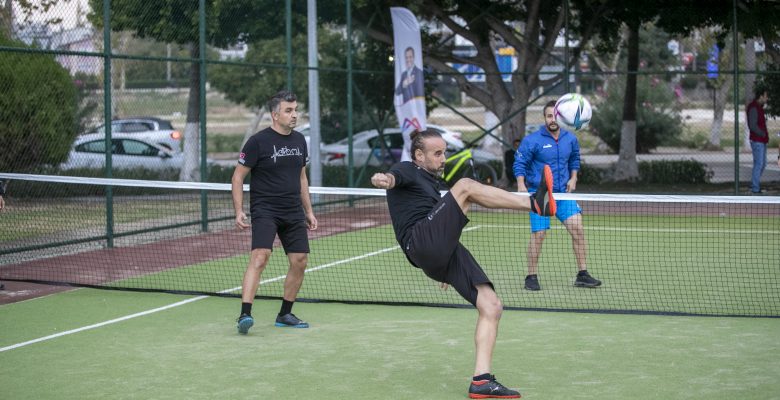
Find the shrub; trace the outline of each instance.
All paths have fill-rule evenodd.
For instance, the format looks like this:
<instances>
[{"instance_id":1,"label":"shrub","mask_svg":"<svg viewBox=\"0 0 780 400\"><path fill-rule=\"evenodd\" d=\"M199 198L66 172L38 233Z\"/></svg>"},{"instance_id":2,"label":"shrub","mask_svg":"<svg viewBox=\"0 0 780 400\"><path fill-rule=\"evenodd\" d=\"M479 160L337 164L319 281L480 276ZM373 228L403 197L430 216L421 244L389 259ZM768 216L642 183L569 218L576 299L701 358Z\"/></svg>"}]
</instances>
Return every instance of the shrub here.
<instances>
[{"instance_id":1,"label":"shrub","mask_svg":"<svg viewBox=\"0 0 780 400\"><path fill-rule=\"evenodd\" d=\"M665 161L640 162L638 165L639 168L640 182L647 183L672 184L696 184L709 182L714 173L703 164L695 160L691 160Z\"/></svg>"},{"instance_id":2,"label":"shrub","mask_svg":"<svg viewBox=\"0 0 780 400\"><path fill-rule=\"evenodd\" d=\"M24 172L43 164L56 165L66 160L72 144L77 134L79 100L75 86L68 72L50 55L37 55L14 52L2 52L0 56L0 119L0 171ZM0 46L25 47L22 43L0 37Z\"/></svg>"},{"instance_id":3,"label":"shrub","mask_svg":"<svg viewBox=\"0 0 780 400\"><path fill-rule=\"evenodd\" d=\"M325 187L348 187L348 168L345 166L336 166L322 165L322 185ZM366 188L373 188L370 182L370 177L377 172L386 172L387 168L376 167L372 166L367 166L361 177L360 181L356 183L355 187ZM362 167L354 169L354 179L358 179Z\"/></svg>"},{"instance_id":4,"label":"shrub","mask_svg":"<svg viewBox=\"0 0 780 400\"><path fill-rule=\"evenodd\" d=\"M605 177L606 173L606 169L591 166L584 163L580 163L580 169L578 173L578 185L583 184L598 184L602 183Z\"/></svg>"},{"instance_id":5,"label":"shrub","mask_svg":"<svg viewBox=\"0 0 780 400\"><path fill-rule=\"evenodd\" d=\"M681 136L683 127L680 112L675 106L674 94L664 82L655 80L651 77L639 77L637 86L637 132L636 149L637 153L646 153L660 145L672 143L675 138ZM624 88L625 83L611 85L606 100L595 109L591 123L591 131L601 138L614 152L619 152L623 111Z\"/></svg>"}]
</instances>

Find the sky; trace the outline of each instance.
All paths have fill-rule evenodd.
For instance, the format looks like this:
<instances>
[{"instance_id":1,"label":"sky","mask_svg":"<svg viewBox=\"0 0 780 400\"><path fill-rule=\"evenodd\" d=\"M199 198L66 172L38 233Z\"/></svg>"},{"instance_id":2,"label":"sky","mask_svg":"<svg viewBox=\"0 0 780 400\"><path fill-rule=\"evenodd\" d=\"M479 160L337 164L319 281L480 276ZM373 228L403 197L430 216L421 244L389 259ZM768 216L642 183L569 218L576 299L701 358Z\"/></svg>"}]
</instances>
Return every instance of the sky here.
<instances>
[{"instance_id":1,"label":"sky","mask_svg":"<svg viewBox=\"0 0 780 400\"><path fill-rule=\"evenodd\" d=\"M81 18L86 22L86 15L90 10L87 0L60 0L47 12L34 12L28 22L44 22L56 18L61 18L63 22L55 27L58 31L59 28L68 29L75 27L77 24L77 14L78 4L80 4L82 12L86 14ZM17 23L24 24L24 15L17 1L13 1L14 13ZM31 3L39 7L42 2L42 0L32 0Z\"/></svg>"}]
</instances>

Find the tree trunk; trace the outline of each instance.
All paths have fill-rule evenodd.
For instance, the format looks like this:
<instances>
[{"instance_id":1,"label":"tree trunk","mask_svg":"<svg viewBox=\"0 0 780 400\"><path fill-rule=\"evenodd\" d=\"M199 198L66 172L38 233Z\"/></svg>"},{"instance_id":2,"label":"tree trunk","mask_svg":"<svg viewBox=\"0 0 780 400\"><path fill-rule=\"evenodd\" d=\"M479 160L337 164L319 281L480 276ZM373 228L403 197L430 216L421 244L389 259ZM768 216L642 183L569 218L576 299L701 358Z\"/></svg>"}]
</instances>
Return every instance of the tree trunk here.
<instances>
[{"instance_id":1,"label":"tree trunk","mask_svg":"<svg viewBox=\"0 0 780 400\"><path fill-rule=\"evenodd\" d=\"M252 109L254 115L245 133L244 137L242 141L242 149L250 137L258 131L258 127L261 121L265 114L265 107L256 107Z\"/></svg>"},{"instance_id":2,"label":"tree trunk","mask_svg":"<svg viewBox=\"0 0 780 400\"><path fill-rule=\"evenodd\" d=\"M624 101L619 157L615 167L614 179L620 181L629 180L634 180L639 177L638 166L636 157L637 113L637 76L634 72L638 71L639 55L639 22L629 26L628 47L628 57L627 64L629 73L626 77L626 85Z\"/></svg>"},{"instance_id":3,"label":"tree trunk","mask_svg":"<svg viewBox=\"0 0 780 400\"><path fill-rule=\"evenodd\" d=\"M183 164L180 172L179 181L192 182L200 181L200 142L199 138L200 106L199 102L200 98L200 78L199 63L194 62L191 64L190 81L190 86L188 102L186 123L184 133ZM190 55L192 59L197 59L200 57L199 52L199 47L197 43L190 43Z\"/></svg>"},{"instance_id":4,"label":"tree trunk","mask_svg":"<svg viewBox=\"0 0 780 400\"><path fill-rule=\"evenodd\" d=\"M715 101L713 115L713 122L711 128L710 146L714 148L720 148L720 144L722 135L722 129L724 112L726 104L728 100L732 85L732 78L730 75L723 83L720 88L715 89Z\"/></svg>"},{"instance_id":5,"label":"tree trunk","mask_svg":"<svg viewBox=\"0 0 780 400\"><path fill-rule=\"evenodd\" d=\"M755 70L755 63L756 59L755 54L755 39L750 38L746 41L744 54L745 60L745 70L750 71ZM745 83L744 91L745 95L742 104L747 105L753 100L754 90L754 84L756 76L753 74L744 75ZM747 122L746 119L743 126L742 149L746 150L750 150L749 135L749 130L747 126Z\"/></svg>"},{"instance_id":6,"label":"tree trunk","mask_svg":"<svg viewBox=\"0 0 780 400\"><path fill-rule=\"evenodd\" d=\"M11 0L5 0L4 4L0 4L0 32L8 38L13 40L13 8Z\"/></svg>"},{"instance_id":7,"label":"tree trunk","mask_svg":"<svg viewBox=\"0 0 780 400\"><path fill-rule=\"evenodd\" d=\"M725 107L730 98L730 93L733 83L733 75L721 74L716 81L716 86L714 90L714 99L713 122L711 126L711 134L708 148L714 148L719 149L722 136L722 131L723 119ZM725 47L719 54L726 59L721 59L719 68L722 70L734 70L734 58L729 50L728 52ZM731 43L732 46L736 44Z\"/></svg>"}]
</instances>

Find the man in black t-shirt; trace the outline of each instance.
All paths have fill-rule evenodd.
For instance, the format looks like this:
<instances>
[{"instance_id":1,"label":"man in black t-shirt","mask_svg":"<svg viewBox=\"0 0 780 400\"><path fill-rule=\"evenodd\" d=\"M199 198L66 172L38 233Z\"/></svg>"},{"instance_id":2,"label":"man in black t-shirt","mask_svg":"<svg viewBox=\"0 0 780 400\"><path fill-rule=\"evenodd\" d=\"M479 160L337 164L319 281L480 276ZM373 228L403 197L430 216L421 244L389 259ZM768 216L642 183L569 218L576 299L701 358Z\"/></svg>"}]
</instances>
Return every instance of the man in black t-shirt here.
<instances>
[{"instance_id":1,"label":"man in black t-shirt","mask_svg":"<svg viewBox=\"0 0 780 400\"><path fill-rule=\"evenodd\" d=\"M252 237L252 248L249 262L242 284L242 308L237 324L239 334L246 334L254 323L251 310L261 275L266 266L272 252L274 239L278 235L289 261L289 269L285 279L282 306L274 324L279 327L307 328L308 324L292 314L292 307L302 283L308 259L309 248L307 228L312 231L318 227L311 204L305 167L308 161L307 145L302 134L293 130L297 122L297 103L295 93L283 91L273 96L268 105L272 119L272 126L251 136L244 146L232 178L232 194L237 226L242 230L251 227L243 210L243 181L251 171L250 190L250 202Z\"/></svg>"},{"instance_id":2,"label":"man in black t-shirt","mask_svg":"<svg viewBox=\"0 0 780 400\"><path fill-rule=\"evenodd\" d=\"M463 297L477 308L479 315L475 334L476 356L474 376L469 389L469 398L520 398L519 393L500 384L491 373L492 354L496 339L498 326L503 306L486 274L471 254L459 241L463 229L468 222L466 215L472 203L489 208L501 208L530 211L547 216L555 214L556 205L552 195L552 175L549 167L545 167L540 187L533 197L518 195L465 178L460 180L442 197L439 192L447 188L440 178L444 168L446 144L439 134L433 131L413 133L411 149L412 161L395 164L388 173L376 173L371 179L373 186L387 190L387 202L397 240L408 260L431 278L442 283L443 289L450 285Z\"/></svg>"}]
</instances>

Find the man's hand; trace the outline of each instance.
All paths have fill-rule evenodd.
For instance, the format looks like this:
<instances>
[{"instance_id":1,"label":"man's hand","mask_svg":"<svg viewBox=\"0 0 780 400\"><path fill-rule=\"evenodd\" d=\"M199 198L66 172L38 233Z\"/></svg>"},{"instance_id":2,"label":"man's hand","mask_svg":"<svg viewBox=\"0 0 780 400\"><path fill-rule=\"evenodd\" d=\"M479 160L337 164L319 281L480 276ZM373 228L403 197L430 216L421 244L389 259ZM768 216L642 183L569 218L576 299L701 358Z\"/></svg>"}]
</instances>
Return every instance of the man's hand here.
<instances>
[{"instance_id":1,"label":"man's hand","mask_svg":"<svg viewBox=\"0 0 780 400\"><path fill-rule=\"evenodd\" d=\"M236 226L240 229L245 229L250 227L247 216L244 212L240 212L236 214Z\"/></svg>"},{"instance_id":2,"label":"man's hand","mask_svg":"<svg viewBox=\"0 0 780 400\"><path fill-rule=\"evenodd\" d=\"M571 177L566 186L566 192L571 193L569 192L573 192L576 188L577 178L575 177Z\"/></svg>"},{"instance_id":3,"label":"man's hand","mask_svg":"<svg viewBox=\"0 0 780 400\"><path fill-rule=\"evenodd\" d=\"M390 189L394 186L395 178L392 174L382 173L377 173L372 176L371 181L372 185L378 188L383 189Z\"/></svg>"},{"instance_id":4,"label":"man's hand","mask_svg":"<svg viewBox=\"0 0 780 400\"><path fill-rule=\"evenodd\" d=\"M306 222L309 230L316 230L318 226L318 222L314 214L312 213L310 214L306 214Z\"/></svg>"}]
</instances>

